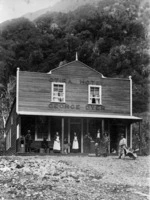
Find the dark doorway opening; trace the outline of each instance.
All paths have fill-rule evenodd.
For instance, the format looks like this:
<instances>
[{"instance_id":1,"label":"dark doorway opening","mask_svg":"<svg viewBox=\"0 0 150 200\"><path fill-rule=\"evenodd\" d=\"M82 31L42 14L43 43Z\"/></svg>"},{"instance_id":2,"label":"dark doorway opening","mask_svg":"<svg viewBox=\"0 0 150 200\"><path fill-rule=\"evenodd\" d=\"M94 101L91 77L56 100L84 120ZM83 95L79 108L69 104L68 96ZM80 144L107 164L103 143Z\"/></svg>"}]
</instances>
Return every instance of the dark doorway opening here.
<instances>
[{"instance_id":1,"label":"dark doorway opening","mask_svg":"<svg viewBox=\"0 0 150 200\"><path fill-rule=\"evenodd\" d=\"M78 153L79 152L81 152L81 119L73 118L72 118L70 122L70 136L71 148L71 152L73 152L72 147L74 136L75 131L78 139L79 147Z\"/></svg>"}]
</instances>

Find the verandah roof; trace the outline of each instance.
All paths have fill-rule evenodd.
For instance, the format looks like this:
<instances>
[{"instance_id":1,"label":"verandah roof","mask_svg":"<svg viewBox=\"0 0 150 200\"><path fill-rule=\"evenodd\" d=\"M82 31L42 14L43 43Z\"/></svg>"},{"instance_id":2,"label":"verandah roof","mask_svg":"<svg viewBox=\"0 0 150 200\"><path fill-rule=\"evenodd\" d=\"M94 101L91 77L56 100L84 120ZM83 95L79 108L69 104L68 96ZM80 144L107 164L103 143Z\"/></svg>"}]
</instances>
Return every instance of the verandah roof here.
<instances>
[{"instance_id":1,"label":"verandah roof","mask_svg":"<svg viewBox=\"0 0 150 200\"><path fill-rule=\"evenodd\" d=\"M95 114L91 113L93 114L77 113L64 113L48 112L50 113L44 112L35 112L23 111L19 111L18 114L23 115L28 115L49 116L67 117L78 117L91 118L95 118L112 119L123 119L135 121L140 121L143 119L135 116L124 115L112 114Z\"/></svg>"}]
</instances>

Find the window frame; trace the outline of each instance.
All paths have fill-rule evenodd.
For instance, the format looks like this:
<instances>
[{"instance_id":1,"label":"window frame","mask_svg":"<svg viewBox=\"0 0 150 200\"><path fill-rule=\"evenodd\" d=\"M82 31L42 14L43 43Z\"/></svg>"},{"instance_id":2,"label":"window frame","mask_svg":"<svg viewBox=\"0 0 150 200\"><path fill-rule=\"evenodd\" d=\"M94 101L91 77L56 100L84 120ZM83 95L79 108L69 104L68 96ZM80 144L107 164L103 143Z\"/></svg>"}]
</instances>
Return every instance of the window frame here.
<instances>
[{"instance_id":1,"label":"window frame","mask_svg":"<svg viewBox=\"0 0 150 200\"><path fill-rule=\"evenodd\" d=\"M66 101L66 83L58 82L52 82L51 89L51 102L58 103L65 103ZM54 87L55 83L57 85L62 85L63 87L63 97L61 97L65 100L63 101L54 101ZM57 95L56 98L59 98Z\"/></svg>"},{"instance_id":2,"label":"window frame","mask_svg":"<svg viewBox=\"0 0 150 200\"><path fill-rule=\"evenodd\" d=\"M35 127L35 141L43 141L44 138L42 137L43 138L38 138L38 127L37 122L37 118L36 116ZM51 137L50 128L50 118L48 118L48 130L47 134L48 138L47 136L47 141L51 141Z\"/></svg>"},{"instance_id":3,"label":"window frame","mask_svg":"<svg viewBox=\"0 0 150 200\"><path fill-rule=\"evenodd\" d=\"M88 85L88 104L95 105L102 105L102 86L100 85ZM96 98L100 100L100 103L92 103L90 99L91 99L90 95L91 97L91 87L99 88L99 97Z\"/></svg>"}]
</instances>

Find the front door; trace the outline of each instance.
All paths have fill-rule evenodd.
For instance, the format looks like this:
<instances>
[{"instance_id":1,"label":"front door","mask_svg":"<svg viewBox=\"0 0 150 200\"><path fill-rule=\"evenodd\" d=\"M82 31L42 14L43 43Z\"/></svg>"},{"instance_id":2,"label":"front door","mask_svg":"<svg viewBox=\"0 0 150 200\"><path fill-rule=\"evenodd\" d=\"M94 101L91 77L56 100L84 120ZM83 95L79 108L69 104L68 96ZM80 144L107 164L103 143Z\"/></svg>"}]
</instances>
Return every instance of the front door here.
<instances>
[{"instance_id":1,"label":"front door","mask_svg":"<svg viewBox=\"0 0 150 200\"><path fill-rule=\"evenodd\" d=\"M70 120L70 135L71 149L70 147L71 152L73 152L72 148L74 136L74 133L76 133L78 140L79 145L79 149L78 152L81 153L81 119L79 119L75 118L74 120L74 118Z\"/></svg>"}]
</instances>

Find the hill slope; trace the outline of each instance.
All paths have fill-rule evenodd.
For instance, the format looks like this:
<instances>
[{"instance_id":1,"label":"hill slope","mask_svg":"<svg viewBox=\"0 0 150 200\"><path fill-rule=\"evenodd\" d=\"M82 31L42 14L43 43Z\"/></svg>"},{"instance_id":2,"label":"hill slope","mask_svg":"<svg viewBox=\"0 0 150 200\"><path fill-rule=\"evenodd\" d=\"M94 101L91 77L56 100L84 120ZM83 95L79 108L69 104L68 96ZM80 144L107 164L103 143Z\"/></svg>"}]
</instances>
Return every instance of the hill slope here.
<instances>
[{"instance_id":1,"label":"hill slope","mask_svg":"<svg viewBox=\"0 0 150 200\"><path fill-rule=\"evenodd\" d=\"M89 0L62 0L58 2L54 5L54 6L43 9L40 10L32 13L28 13L22 16L30 20L31 21L32 21L44 14L48 13L49 12L61 12L66 13L70 11L72 11L83 5L90 4L94 5L96 6L99 1L102 1L100 0L91 0L93 1Z\"/></svg>"}]
</instances>

